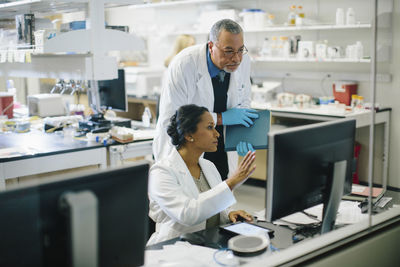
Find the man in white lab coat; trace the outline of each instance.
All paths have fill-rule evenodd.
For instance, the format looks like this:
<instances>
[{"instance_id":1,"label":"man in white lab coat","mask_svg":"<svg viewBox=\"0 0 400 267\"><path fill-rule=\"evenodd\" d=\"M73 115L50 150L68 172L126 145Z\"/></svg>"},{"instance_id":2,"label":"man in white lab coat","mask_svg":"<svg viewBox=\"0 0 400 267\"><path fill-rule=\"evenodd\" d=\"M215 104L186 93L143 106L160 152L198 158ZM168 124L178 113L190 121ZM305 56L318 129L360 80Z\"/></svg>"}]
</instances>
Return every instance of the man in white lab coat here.
<instances>
[{"instance_id":1,"label":"man in white lab coat","mask_svg":"<svg viewBox=\"0 0 400 267\"><path fill-rule=\"evenodd\" d=\"M208 43L189 47L180 52L170 63L160 97L159 116L153 146L153 152L156 161L168 156L173 147L166 130L171 117L181 105L194 104L205 107L210 110L219 133L218 148L217 152L205 153L204 158L211 160L216 166L222 178L226 179L229 173L236 169L238 157L236 152L224 152L224 125L231 125L240 124L249 127L258 116L255 110L249 109L251 98L250 69L250 59L247 53L247 49L244 44L243 31L239 24L229 19L223 19L213 25ZM250 143L240 142L237 147L238 155L244 155L250 150L254 150Z\"/></svg>"}]
</instances>

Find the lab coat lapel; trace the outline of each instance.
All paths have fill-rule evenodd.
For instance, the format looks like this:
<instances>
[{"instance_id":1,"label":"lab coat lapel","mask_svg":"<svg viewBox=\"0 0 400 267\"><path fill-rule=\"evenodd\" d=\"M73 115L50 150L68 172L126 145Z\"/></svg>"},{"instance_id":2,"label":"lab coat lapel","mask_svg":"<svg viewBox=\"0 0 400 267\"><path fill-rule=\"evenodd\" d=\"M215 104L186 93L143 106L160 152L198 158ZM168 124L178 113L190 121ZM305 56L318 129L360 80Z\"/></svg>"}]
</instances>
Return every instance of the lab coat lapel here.
<instances>
[{"instance_id":1,"label":"lab coat lapel","mask_svg":"<svg viewBox=\"0 0 400 267\"><path fill-rule=\"evenodd\" d=\"M207 62L207 55L204 47L203 45L200 51L199 50L198 61L199 66L198 71L199 69L198 75L199 79L197 81L196 86L198 93L199 91L200 101L201 105L206 107L209 111L213 111L214 105L214 97L213 88L210 75L208 71Z\"/></svg>"},{"instance_id":2,"label":"lab coat lapel","mask_svg":"<svg viewBox=\"0 0 400 267\"><path fill-rule=\"evenodd\" d=\"M239 100L239 95L238 95L244 87L241 82L240 75L237 75L237 71L231 73L230 78L229 86L227 96L228 94L227 102L227 106L228 110L230 108L237 107L239 103L238 98Z\"/></svg>"},{"instance_id":3,"label":"lab coat lapel","mask_svg":"<svg viewBox=\"0 0 400 267\"><path fill-rule=\"evenodd\" d=\"M210 168L207 165L205 161L206 161L205 159L201 158L200 157L199 162L200 166L205 177L207 181L211 188L215 187L220 181L214 176L216 175L212 173Z\"/></svg>"},{"instance_id":4,"label":"lab coat lapel","mask_svg":"<svg viewBox=\"0 0 400 267\"><path fill-rule=\"evenodd\" d=\"M171 168L175 169L179 174L177 178L182 186L189 189L190 193L193 197L197 197L199 193L196 185L193 180L193 178L185 163L180 155L176 149L171 150L170 160L170 164Z\"/></svg>"}]
</instances>

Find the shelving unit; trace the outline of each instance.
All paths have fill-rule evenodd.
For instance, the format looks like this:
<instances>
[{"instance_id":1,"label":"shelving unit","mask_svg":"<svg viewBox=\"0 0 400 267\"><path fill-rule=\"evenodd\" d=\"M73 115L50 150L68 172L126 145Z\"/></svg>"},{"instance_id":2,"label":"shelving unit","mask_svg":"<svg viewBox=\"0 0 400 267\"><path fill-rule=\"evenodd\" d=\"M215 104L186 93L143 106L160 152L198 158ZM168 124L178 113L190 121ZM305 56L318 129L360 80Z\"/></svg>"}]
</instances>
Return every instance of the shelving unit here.
<instances>
[{"instance_id":1,"label":"shelving unit","mask_svg":"<svg viewBox=\"0 0 400 267\"><path fill-rule=\"evenodd\" d=\"M331 24L315 25L293 26L276 25L274 26L266 27L258 29L245 29L245 34L256 33L281 32L292 31L305 31L328 30L348 30L355 29L353 30L360 29L370 29L372 24L366 23L359 23L361 24L349 25L335 25ZM170 34L177 35L183 34L200 35L206 35L210 32L200 31L193 31L190 30L186 31L177 31Z\"/></svg>"},{"instance_id":2,"label":"shelving unit","mask_svg":"<svg viewBox=\"0 0 400 267\"><path fill-rule=\"evenodd\" d=\"M4 76L25 77L52 78L77 79L90 80L100 80L113 79L117 77L117 63L116 58L107 56L107 51L120 50L140 50L144 49L144 42L135 35L115 30L105 29L105 24L104 13L105 3L114 6L125 4L132 4L132 1L114 0L79 0L67 1L33 0L24 0L0 5L0 9L1 17L9 17L22 12L43 13L71 12L84 9L88 9L88 14L90 14L90 29L81 30L77 30L59 34L55 37L45 42L43 48L44 54L33 54L31 63L6 63L0 64L0 75Z\"/></svg>"},{"instance_id":3,"label":"shelving unit","mask_svg":"<svg viewBox=\"0 0 400 267\"><path fill-rule=\"evenodd\" d=\"M306 63L304 62L313 63L365 63L369 63L372 61L369 59L360 59L338 58L324 58L326 59L318 58L301 58L291 57L287 58L283 57L256 57L251 60L254 62L293 62Z\"/></svg>"}]
</instances>

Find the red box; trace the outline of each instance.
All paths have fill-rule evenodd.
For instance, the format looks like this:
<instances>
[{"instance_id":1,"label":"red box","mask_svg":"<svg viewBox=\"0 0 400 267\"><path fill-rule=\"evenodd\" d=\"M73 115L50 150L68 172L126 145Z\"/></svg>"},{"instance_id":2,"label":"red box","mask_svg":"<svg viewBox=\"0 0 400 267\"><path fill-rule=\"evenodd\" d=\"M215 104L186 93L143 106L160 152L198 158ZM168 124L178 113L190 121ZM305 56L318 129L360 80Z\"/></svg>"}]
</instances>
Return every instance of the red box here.
<instances>
[{"instance_id":1,"label":"red box","mask_svg":"<svg viewBox=\"0 0 400 267\"><path fill-rule=\"evenodd\" d=\"M357 94L358 85L356 82L350 81L338 81L333 83L333 95L335 99L341 103L345 104L346 106L350 106L351 102L351 97L353 94Z\"/></svg>"},{"instance_id":2,"label":"red box","mask_svg":"<svg viewBox=\"0 0 400 267\"><path fill-rule=\"evenodd\" d=\"M9 120L10 119L13 118L13 94L8 93L4 92L1 92L0 95L0 115L7 115Z\"/></svg>"}]
</instances>

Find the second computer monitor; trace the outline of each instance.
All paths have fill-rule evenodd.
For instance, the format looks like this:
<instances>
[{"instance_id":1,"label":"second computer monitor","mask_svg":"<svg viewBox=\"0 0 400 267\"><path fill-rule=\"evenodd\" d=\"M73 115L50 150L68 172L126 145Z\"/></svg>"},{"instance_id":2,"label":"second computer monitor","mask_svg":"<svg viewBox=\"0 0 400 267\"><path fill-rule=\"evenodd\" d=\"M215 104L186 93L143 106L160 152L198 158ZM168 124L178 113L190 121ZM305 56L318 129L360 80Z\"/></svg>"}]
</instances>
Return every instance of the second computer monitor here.
<instances>
[{"instance_id":1,"label":"second computer monitor","mask_svg":"<svg viewBox=\"0 0 400 267\"><path fill-rule=\"evenodd\" d=\"M268 170L266 200L266 219L271 222L275 220L318 204L323 203L324 209L328 207L328 201L335 210L342 194L347 194L351 193L352 177L352 165L354 150L355 126L355 120L340 120L332 122L317 123L305 126L291 128L276 132L270 132L269 137ZM334 194L334 187L340 187ZM334 176L337 181L334 183ZM335 212L331 211L335 217Z\"/></svg>"},{"instance_id":2,"label":"second computer monitor","mask_svg":"<svg viewBox=\"0 0 400 267\"><path fill-rule=\"evenodd\" d=\"M118 69L118 79L106 80L98 81L98 85L100 104L100 108L103 110L111 109L117 111L127 112L128 110L127 98L125 82L125 71L122 69Z\"/></svg>"}]
</instances>

